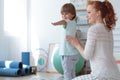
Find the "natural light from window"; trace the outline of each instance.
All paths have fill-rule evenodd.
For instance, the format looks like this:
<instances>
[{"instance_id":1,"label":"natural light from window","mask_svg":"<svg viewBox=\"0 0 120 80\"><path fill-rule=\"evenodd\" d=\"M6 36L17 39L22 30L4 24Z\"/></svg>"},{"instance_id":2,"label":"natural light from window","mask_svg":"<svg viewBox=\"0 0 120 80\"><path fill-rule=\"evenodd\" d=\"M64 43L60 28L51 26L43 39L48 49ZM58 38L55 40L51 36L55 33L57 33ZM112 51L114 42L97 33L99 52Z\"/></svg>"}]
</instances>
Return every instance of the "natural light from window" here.
<instances>
[{"instance_id":1,"label":"natural light from window","mask_svg":"<svg viewBox=\"0 0 120 80\"><path fill-rule=\"evenodd\" d=\"M24 37L26 35L27 31L27 16L26 11L27 13L26 8L26 0L4 0L4 31L7 33L11 36L15 36Z\"/></svg>"}]
</instances>

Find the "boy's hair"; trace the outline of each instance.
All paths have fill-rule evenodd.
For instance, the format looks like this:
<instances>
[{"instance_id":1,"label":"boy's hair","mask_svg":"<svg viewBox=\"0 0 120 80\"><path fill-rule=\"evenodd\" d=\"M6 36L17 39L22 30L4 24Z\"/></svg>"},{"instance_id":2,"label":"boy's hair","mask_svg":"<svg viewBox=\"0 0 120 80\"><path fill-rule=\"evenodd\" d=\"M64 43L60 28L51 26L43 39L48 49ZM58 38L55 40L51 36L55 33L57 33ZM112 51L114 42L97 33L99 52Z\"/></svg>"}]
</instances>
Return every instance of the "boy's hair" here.
<instances>
[{"instance_id":1,"label":"boy's hair","mask_svg":"<svg viewBox=\"0 0 120 80\"><path fill-rule=\"evenodd\" d=\"M76 16L76 9L75 8L73 4L71 3L67 3L63 5L61 9L61 14L65 13L63 12L67 13L71 13L71 14L75 15L73 18L73 20Z\"/></svg>"}]
</instances>

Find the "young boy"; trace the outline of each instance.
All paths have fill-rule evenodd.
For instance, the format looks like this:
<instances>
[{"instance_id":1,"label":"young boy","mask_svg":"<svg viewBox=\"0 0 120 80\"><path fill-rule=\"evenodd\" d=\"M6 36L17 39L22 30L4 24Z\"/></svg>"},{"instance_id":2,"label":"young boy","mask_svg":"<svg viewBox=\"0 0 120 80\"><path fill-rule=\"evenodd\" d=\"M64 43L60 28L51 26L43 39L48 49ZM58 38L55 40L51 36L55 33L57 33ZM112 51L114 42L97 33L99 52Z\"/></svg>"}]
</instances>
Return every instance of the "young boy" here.
<instances>
[{"instance_id":1,"label":"young boy","mask_svg":"<svg viewBox=\"0 0 120 80\"><path fill-rule=\"evenodd\" d=\"M64 73L64 80L72 80L75 76L76 75L75 70L75 66L79 59L77 49L74 47L69 43L68 42L66 39L66 35L72 35L70 36L75 37L76 35L76 30L77 26L76 19L76 11L74 5L70 3L67 3L63 5L61 9L61 13L62 17L63 20L62 20L52 23L54 26L61 25L63 25L64 29L64 34L62 38L63 41L61 41L60 48L60 52L62 65Z\"/></svg>"}]
</instances>

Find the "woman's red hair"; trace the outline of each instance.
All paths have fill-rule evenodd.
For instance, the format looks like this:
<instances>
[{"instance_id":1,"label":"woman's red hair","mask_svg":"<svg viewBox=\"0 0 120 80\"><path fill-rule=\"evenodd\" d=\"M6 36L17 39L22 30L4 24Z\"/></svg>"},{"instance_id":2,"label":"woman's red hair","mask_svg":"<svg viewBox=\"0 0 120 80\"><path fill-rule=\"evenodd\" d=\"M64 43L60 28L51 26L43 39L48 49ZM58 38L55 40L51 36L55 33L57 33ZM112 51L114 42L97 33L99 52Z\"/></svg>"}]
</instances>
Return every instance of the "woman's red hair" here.
<instances>
[{"instance_id":1,"label":"woman's red hair","mask_svg":"<svg viewBox=\"0 0 120 80\"><path fill-rule=\"evenodd\" d=\"M109 1L105 0L104 2L98 1L88 1L88 5L93 5L96 10L101 12L101 17L102 17L104 22L108 28L110 30L111 30L115 27L116 23L116 19L114 10L112 5Z\"/></svg>"}]
</instances>

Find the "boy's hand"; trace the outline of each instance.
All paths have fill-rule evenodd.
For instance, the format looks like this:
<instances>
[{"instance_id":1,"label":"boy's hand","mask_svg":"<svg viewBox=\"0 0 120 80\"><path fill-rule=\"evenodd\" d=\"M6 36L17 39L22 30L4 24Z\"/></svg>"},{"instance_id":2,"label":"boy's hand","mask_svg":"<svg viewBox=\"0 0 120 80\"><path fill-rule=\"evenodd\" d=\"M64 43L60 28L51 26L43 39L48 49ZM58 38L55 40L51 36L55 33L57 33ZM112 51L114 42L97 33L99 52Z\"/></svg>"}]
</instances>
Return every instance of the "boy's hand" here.
<instances>
[{"instance_id":1,"label":"boy's hand","mask_svg":"<svg viewBox=\"0 0 120 80\"><path fill-rule=\"evenodd\" d=\"M60 25L66 25L66 21L64 20L59 20L61 21L54 22L51 24L55 26Z\"/></svg>"},{"instance_id":2,"label":"boy's hand","mask_svg":"<svg viewBox=\"0 0 120 80\"><path fill-rule=\"evenodd\" d=\"M56 23L50 23L55 26L58 24Z\"/></svg>"}]
</instances>

